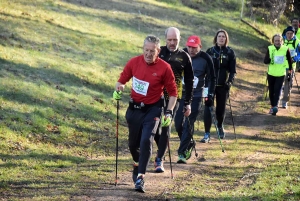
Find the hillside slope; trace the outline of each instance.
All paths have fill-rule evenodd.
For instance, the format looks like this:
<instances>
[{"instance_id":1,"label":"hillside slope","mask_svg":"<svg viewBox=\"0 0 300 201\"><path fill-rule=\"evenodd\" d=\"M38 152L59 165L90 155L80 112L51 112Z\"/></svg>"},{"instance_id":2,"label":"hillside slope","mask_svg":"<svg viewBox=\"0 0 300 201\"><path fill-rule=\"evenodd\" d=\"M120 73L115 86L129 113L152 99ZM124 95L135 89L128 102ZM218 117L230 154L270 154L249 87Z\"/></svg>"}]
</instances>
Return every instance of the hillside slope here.
<instances>
[{"instance_id":1,"label":"hillside slope","mask_svg":"<svg viewBox=\"0 0 300 201\"><path fill-rule=\"evenodd\" d=\"M224 3L214 9L214 3L203 4L195 10L182 5L148 0L38 0L34 1L14 0L2 0L0 4L0 167L0 200L185 200L300 200L299 177L299 146L300 140L299 127L299 96L296 86L292 90L291 107L287 110L280 109L277 117L266 115L269 108L268 101L264 101L265 74L267 66L262 63L268 41L239 20L239 10L229 9ZM147 173L146 188L147 194L134 193L131 178L131 158L127 145L127 130L124 115L126 110L129 92L129 84L121 102L119 132L118 185L114 186L115 177L116 103L112 98L115 83L126 61L133 56L140 54L144 37L149 34L155 34L164 40L164 30L171 25L181 29L182 39L179 46L183 47L189 35L196 34L201 37L204 51L212 45L212 39L216 31L220 28L226 29L230 36L230 46L235 50L237 57L237 77L230 97L236 132L233 131L230 107L227 107L226 125L227 137L223 141L225 153L221 152L219 141L214 136L210 144L197 144L198 158L193 157L186 166L175 163L177 156L178 138L174 132L170 138L172 163L175 180L170 179L169 159L166 154L166 172L162 174L153 174L152 160ZM203 135L202 117L200 115L196 126L195 139L199 142ZM268 35L281 31L273 27Z\"/></svg>"}]
</instances>

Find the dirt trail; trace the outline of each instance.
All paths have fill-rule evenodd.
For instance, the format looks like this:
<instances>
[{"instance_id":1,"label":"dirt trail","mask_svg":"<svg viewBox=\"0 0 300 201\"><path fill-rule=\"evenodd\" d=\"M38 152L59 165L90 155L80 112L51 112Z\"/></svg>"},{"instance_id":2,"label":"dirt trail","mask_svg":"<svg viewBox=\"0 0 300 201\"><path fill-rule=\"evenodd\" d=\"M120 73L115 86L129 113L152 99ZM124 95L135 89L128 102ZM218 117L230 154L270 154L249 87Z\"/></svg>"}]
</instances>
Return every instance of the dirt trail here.
<instances>
[{"instance_id":1,"label":"dirt trail","mask_svg":"<svg viewBox=\"0 0 300 201\"><path fill-rule=\"evenodd\" d=\"M235 142L235 136L233 132L229 107L227 107L227 115L225 122L227 130L227 135L223 142L225 149L225 153L222 154L217 161L205 157L206 151L216 147L220 147L218 139L213 137L209 144L200 143L199 140L202 136L201 134L197 136L197 143L196 147L199 154L198 159L193 155L187 164L176 164L177 155L174 147L172 150L172 165L175 178L171 179L169 160L168 154L166 155L165 168L165 173L154 173L153 162L153 158L148 166L145 181L146 193L135 192L131 176L131 167L128 167L128 172L119 175L120 180L118 186L104 184L100 184L99 189L85 192L87 196L83 196L73 197L77 200L118 200L122 201L135 200L171 200L174 198L171 192L178 192L187 183L188 183L192 175L200 171L206 172L210 166L217 165L222 166L226 160L226 155L231 153L226 152L226 147ZM272 122L279 116L288 116L299 112L299 98L300 96L296 84L292 91L291 98L291 106L287 109L279 108L278 116L274 116L268 114L268 108L259 113L255 111L257 100L263 97L262 92L253 93L254 90L250 90L238 83L237 86L238 90L232 95L231 100L232 108L234 116L235 127L237 128L237 143L239 143L239 139L259 136L262 130L268 129L268 126L272 125ZM268 156L258 152L253 156L249 156L246 163L251 163L251 160ZM240 182L241 183L250 181L242 178ZM172 137L171 141L178 141L177 137ZM300 80L300 73L297 73L297 80Z\"/></svg>"}]
</instances>

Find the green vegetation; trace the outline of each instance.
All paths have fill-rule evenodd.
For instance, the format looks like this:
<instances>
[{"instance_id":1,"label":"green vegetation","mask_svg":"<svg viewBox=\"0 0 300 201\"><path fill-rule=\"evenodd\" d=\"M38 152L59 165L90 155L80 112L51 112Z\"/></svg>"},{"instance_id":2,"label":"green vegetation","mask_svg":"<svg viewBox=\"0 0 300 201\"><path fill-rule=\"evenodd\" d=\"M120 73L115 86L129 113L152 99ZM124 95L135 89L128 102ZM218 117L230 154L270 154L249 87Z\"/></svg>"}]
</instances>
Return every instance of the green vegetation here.
<instances>
[{"instance_id":1,"label":"green vegetation","mask_svg":"<svg viewBox=\"0 0 300 201\"><path fill-rule=\"evenodd\" d=\"M33 1L15 0L1 0L0 8L0 197L9 200L69 200L75 196L86 194L86 189L96 189L99 185L114 181L115 159L116 102L112 98L112 93L119 74L128 59L141 53L142 41L147 34L155 34L163 40L165 27L176 26L182 31L181 48L190 34L200 34L204 51L212 45L212 38L218 28L225 28L229 33L231 41L230 46L237 52L239 72L236 82L253 92L263 94L266 66L262 65L262 55L269 42L239 20L240 8L238 1L229 0L225 1L189 1L198 11L172 0L160 1L143 0L132 3L119 0L113 1L37 0ZM259 135L239 140L235 143L225 144L227 155L221 155L219 145L212 145L212 149L205 153L205 157L215 161L215 165L210 167L204 172L195 168L195 176L173 191L169 190L169 195L179 199L258 200L300 200L299 161L299 114L295 113L288 117L278 117L276 126L266 120L268 130L262 130ZM127 145L127 130L124 116L126 110L130 85L128 84L120 105L119 146L119 172L124 174L131 170L131 158ZM269 107L261 97L254 103L245 103L244 108L254 107L258 114ZM281 29L267 25L255 24L270 36L277 32L281 33ZM248 125L239 125L236 133L246 133ZM177 179L187 178L189 173L183 170ZM170 141L174 154L179 141ZM249 62L257 68L243 72ZM237 96L239 89L238 84L234 89L233 97ZM195 138L198 142L204 129L200 130ZM204 162L198 161L196 165L201 166ZM171 136L176 138L176 133Z\"/></svg>"}]
</instances>

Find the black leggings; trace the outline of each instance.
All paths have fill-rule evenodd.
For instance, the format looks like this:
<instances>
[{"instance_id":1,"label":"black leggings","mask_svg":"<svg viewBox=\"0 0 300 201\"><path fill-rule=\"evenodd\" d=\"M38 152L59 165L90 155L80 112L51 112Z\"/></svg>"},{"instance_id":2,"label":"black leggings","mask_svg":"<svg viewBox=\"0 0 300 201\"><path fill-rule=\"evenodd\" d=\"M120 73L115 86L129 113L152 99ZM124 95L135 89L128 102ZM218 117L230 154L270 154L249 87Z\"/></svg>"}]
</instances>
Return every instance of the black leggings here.
<instances>
[{"instance_id":1,"label":"black leggings","mask_svg":"<svg viewBox=\"0 0 300 201\"><path fill-rule=\"evenodd\" d=\"M222 127L222 125L225 117L226 101L227 103L228 93L230 91L226 90L223 86L216 86L215 90L216 106L216 119L218 123L217 127ZM204 122L205 132L210 132L212 121L212 119L210 111L208 107L206 106L205 105L204 114Z\"/></svg>"},{"instance_id":2,"label":"black leggings","mask_svg":"<svg viewBox=\"0 0 300 201\"><path fill-rule=\"evenodd\" d=\"M276 77L268 74L267 77L268 82L269 94L270 102L272 107L278 106L278 102L280 97L280 94L284 80L285 75L278 77Z\"/></svg>"}]
</instances>

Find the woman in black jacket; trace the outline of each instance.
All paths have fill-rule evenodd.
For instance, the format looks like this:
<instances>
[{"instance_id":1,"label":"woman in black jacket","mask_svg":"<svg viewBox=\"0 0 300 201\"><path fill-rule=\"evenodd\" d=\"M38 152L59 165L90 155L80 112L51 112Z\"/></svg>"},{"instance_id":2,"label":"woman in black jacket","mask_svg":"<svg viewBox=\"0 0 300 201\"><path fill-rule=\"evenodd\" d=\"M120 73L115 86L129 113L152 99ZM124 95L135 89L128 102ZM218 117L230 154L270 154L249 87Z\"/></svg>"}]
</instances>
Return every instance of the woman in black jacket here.
<instances>
[{"instance_id":1,"label":"woman in black jacket","mask_svg":"<svg viewBox=\"0 0 300 201\"><path fill-rule=\"evenodd\" d=\"M205 51L211 56L213 60L216 78L216 83L215 92L211 96L216 98L216 119L218 123L217 127L218 127L220 137L222 140L225 136L224 128L223 127L223 123L225 115L226 104L230 89L233 83L236 72L236 57L234 51L228 46L229 42L229 38L228 34L225 30L221 29L217 31L217 32L213 40L213 44L216 44L212 47ZM204 115L204 121L205 133L204 138L200 141L204 143L209 142L210 138L210 132L212 120L211 115L210 108L207 106L205 106Z\"/></svg>"}]
</instances>

